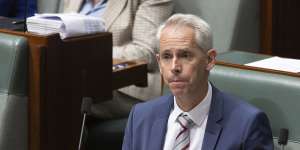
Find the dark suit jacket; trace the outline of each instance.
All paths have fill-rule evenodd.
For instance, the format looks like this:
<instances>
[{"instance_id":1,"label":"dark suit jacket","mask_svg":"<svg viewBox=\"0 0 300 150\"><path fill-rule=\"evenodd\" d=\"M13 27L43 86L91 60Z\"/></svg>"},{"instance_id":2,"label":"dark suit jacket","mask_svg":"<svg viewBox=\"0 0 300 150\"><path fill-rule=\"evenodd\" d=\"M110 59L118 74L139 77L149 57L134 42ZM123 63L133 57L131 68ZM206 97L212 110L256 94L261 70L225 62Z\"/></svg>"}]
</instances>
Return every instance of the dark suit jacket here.
<instances>
[{"instance_id":1,"label":"dark suit jacket","mask_svg":"<svg viewBox=\"0 0 300 150\"><path fill-rule=\"evenodd\" d=\"M0 12L0 16L3 16L11 18L17 18L22 19L25 15L26 4L26 0L0 0L0 7L1 5ZM28 0L27 13L27 18L28 16L32 16L36 13L37 9L37 4L36 0Z\"/></svg>"},{"instance_id":2,"label":"dark suit jacket","mask_svg":"<svg viewBox=\"0 0 300 150\"><path fill-rule=\"evenodd\" d=\"M258 149L273 150L273 142L272 135L268 119L264 112L232 96L223 93L213 87L212 100L207 123L202 149L205 150L237 150L241 149L254 150ZM123 144L123 150L162 150L163 148L167 125L167 123L170 112L173 108L173 95L167 95L147 102L138 104L131 110L126 129Z\"/></svg>"}]
</instances>

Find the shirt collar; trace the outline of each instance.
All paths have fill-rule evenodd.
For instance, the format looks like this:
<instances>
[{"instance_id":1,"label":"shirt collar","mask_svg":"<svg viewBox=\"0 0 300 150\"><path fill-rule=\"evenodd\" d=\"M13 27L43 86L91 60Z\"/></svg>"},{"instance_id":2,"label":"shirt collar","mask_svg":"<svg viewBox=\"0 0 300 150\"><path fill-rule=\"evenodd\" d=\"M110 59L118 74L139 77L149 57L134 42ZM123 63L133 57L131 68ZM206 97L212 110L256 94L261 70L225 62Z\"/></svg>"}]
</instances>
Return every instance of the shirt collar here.
<instances>
[{"instance_id":1,"label":"shirt collar","mask_svg":"<svg viewBox=\"0 0 300 150\"><path fill-rule=\"evenodd\" d=\"M210 83L208 81L208 90L206 95L202 101L191 110L189 112L185 112L180 109L176 102L176 98L174 95L174 109L172 113L174 113L174 116L177 116L173 118L175 122L176 120L176 119L181 113L185 113L186 114L193 120L196 125L200 126L208 114L211 102L212 96L212 88Z\"/></svg>"},{"instance_id":2,"label":"shirt collar","mask_svg":"<svg viewBox=\"0 0 300 150\"><path fill-rule=\"evenodd\" d=\"M94 7L92 5L93 1L92 3L92 0L85 0L85 3L87 3L93 8L96 8L101 7L99 6L105 3L106 3L107 0L101 0L97 3L96 4Z\"/></svg>"}]
</instances>

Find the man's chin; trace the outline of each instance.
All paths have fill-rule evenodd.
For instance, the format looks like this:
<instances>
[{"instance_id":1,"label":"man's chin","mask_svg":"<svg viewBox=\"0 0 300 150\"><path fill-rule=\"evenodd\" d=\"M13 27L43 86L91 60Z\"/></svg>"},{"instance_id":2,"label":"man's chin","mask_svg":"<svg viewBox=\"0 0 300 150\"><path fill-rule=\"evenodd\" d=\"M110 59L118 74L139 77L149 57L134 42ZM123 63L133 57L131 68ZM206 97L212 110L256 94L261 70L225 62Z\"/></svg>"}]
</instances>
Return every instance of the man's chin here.
<instances>
[{"instance_id":1,"label":"man's chin","mask_svg":"<svg viewBox=\"0 0 300 150\"><path fill-rule=\"evenodd\" d=\"M172 94L177 97L180 97L184 95L184 90L180 88L173 88L175 89L171 89Z\"/></svg>"}]
</instances>

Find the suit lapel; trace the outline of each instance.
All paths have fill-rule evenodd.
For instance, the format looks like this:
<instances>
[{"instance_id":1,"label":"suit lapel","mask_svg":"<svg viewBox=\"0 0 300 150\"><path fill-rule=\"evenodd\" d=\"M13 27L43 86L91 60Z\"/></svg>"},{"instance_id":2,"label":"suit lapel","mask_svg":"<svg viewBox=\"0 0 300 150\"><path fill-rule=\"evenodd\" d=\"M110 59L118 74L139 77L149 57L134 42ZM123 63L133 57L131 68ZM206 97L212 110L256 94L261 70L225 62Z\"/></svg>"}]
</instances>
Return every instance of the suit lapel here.
<instances>
[{"instance_id":1,"label":"suit lapel","mask_svg":"<svg viewBox=\"0 0 300 150\"><path fill-rule=\"evenodd\" d=\"M216 88L212 86L212 101L209 114L204 137L202 149L205 150L211 150L215 149L217 143L220 136L222 130L222 126L219 121L222 119L223 111L223 101L222 97L218 96L219 92Z\"/></svg>"},{"instance_id":2,"label":"suit lapel","mask_svg":"<svg viewBox=\"0 0 300 150\"><path fill-rule=\"evenodd\" d=\"M165 138L168 117L164 117L166 118L163 118L155 120L151 130L150 139L148 147L149 150L158 150L163 148L163 145Z\"/></svg>"},{"instance_id":3,"label":"suit lapel","mask_svg":"<svg viewBox=\"0 0 300 150\"><path fill-rule=\"evenodd\" d=\"M106 27L108 30L113 22L121 12L124 8L126 3L127 3L128 0L108 0L107 8L106 9L103 15L103 19L105 20Z\"/></svg>"},{"instance_id":4,"label":"suit lapel","mask_svg":"<svg viewBox=\"0 0 300 150\"><path fill-rule=\"evenodd\" d=\"M156 150L163 149L163 146L165 138L167 127L168 119L170 112L173 108L173 95L169 95L167 99L166 104L162 105L161 106L161 107L157 109L161 111L157 111L157 113L158 117L156 117L153 123L153 125L151 129L151 133L149 139L150 139L148 147L149 150Z\"/></svg>"}]
</instances>

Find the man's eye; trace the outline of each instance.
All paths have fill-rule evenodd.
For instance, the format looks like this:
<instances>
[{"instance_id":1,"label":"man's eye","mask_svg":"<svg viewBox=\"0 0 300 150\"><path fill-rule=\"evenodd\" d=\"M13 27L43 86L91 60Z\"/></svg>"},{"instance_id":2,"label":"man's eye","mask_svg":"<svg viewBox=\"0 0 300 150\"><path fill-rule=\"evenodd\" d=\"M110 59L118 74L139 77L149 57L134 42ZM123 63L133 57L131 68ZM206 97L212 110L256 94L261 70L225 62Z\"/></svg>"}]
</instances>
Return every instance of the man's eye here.
<instances>
[{"instance_id":1,"label":"man's eye","mask_svg":"<svg viewBox=\"0 0 300 150\"><path fill-rule=\"evenodd\" d=\"M191 53L187 52L183 52L181 55L182 58L190 58L192 56Z\"/></svg>"},{"instance_id":2,"label":"man's eye","mask_svg":"<svg viewBox=\"0 0 300 150\"><path fill-rule=\"evenodd\" d=\"M162 59L171 59L172 57L172 55L170 54L162 54Z\"/></svg>"}]
</instances>

